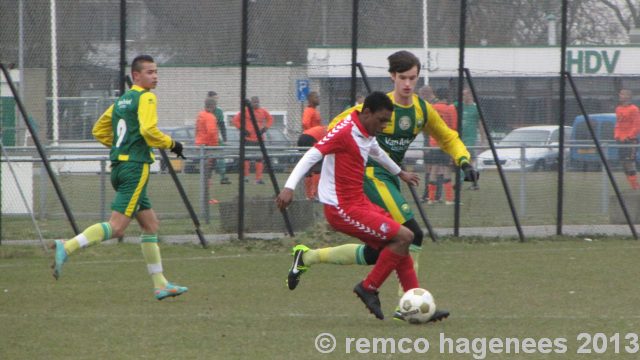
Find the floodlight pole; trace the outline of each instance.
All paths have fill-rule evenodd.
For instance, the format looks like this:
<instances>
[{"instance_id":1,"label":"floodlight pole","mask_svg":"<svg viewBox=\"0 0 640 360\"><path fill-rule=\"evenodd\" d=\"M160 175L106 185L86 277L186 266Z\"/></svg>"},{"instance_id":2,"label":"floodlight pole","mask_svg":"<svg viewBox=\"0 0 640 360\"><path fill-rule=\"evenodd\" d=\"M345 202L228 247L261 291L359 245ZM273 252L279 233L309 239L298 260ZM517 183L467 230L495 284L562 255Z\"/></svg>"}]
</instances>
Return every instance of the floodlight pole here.
<instances>
[{"instance_id":1,"label":"floodlight pole","mask_svg":"<svg viewBox=\"0 0 640 360\"><path fill-rule=\"evenodd\" d=\"M356 99L357 81L357 59L358 37L358 16L359 0L353 0L352 5L352 36L351 51L352 49L351 58L351 77L350 100L351 105L355 104Z\"/></svg>"},{"instance_id":2,"label":"floodlight pole","mask_svg":"<svg viewBox=\"0 0 640 360\"><path fill-rule=\"evenodd\" d=\"M243 168L245 159L245 148L246 116L245 104L247 80L247 69L248 63L247 59L248 47L248 0L243 0L242 5L242 25L241 48L241 58L240 60L241 68L240 121L239 152L239 172L238 218L237 229L238 239L242 240L244 237L244 201L245 197L244 174Z\"/></svg>"},{"instance_id":3,"label":"floodlight pole","mask_svg":"<svg viewBox=\"0 0 640 360\"><path fill-rule=\"evenodd\" d=\"M567 41L568 21L567 17L568 9L568 0L562 0L561 41L561 56L559 94L559 141L558 162L557 185L557 212L556 235L562 235L563 219L563 200L564 166L564 131L566 111L566 94L566 80L565 75L566 63Z\"/></svg>"},{"instance_id":4,"label":"floodlight pole","mask_svg":"<svg viewBox=\"0 0 640 360\"><path fill-rule=\"evenodd\" d=\"M462 97L464 82L465 56L466 36L465 38L466 28L466 24L467 0L461 0L460 16L459 43L459 59L457 95L458 100L457 113L458 119L457 130L459 134L462 134L463 128L463 108ZM460 230L460 201L461 175L459 169L456 167L455 178L455 193L454 216L454 236L458 238Z\"/></svg>"}]
</instances>

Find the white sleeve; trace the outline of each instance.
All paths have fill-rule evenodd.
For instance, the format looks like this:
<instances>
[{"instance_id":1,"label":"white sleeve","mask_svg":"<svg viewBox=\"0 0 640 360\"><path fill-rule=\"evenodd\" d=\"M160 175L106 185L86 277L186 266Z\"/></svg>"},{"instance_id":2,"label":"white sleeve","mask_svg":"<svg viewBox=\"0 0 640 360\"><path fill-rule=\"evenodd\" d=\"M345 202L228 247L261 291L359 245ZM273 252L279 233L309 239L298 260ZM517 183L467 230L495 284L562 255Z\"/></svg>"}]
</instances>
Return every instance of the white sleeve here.
<instances>
[{"instance_id":1,"label":"white sleeve","mask_svg":"<svg viewBox=\"0 0 640 360\"><path fill-rule=\"evenodd\" d=\"M294 190L298 182L306 175L313 165L323 159L323 155L317 148L313 147L308 150L296 165L286 182L284 187L289 189Z\"/></svg>"},{"instance_id":2,"label":"white sleeve","mask_svg":"<svg viewBox=\"0 0 640 360\"><path fill-rule=\"evenodd\" d=\"M380 148L377 140L372 143L372 145L370 149L369 156L379 163L387 170L392 174L395 175L399 174L401 172L401 168L387 155L385 151Z\"/></svg>"}]
</instances>

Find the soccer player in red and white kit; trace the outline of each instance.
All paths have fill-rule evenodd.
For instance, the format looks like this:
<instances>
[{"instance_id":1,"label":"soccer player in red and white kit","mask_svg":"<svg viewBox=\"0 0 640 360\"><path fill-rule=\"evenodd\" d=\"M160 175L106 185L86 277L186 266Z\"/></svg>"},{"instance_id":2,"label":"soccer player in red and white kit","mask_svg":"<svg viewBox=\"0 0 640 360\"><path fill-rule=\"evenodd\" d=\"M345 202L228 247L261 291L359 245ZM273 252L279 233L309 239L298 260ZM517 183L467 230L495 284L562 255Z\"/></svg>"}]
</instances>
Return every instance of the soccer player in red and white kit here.
<instances>
[{"instance_id":1,"label":"soccer player in red and white kit","mask_svg":"<svg viewBox=\"0 0 640 360\"><path fill-rule=\"evenodd\" d=\"M374 92L366 98L361 112L356 111L339 123L320 141L303 156L290 175L283 189L276 199L277 207L284 210L292 201L295 187L313 165L324 158L318 192L320 202L324 204L324 213L329 224L335 229L359 239L380 252L378 260L366 278L355 286L354 291L370 311L379 319L384 319L378 294L378 290L394 269L402 286L405 291L419 287L412 259L409 255L409 247L413 239L412 231L395 221L388 213L368 199L363 190L364 172L368 157L374 159L390 172L409 184L417 185L419 180L417 175L403 170L381 149L376 139L376 134L384 129L391 117L394 106L388 96L381 92Z\"/></svg>"}]
</instances>

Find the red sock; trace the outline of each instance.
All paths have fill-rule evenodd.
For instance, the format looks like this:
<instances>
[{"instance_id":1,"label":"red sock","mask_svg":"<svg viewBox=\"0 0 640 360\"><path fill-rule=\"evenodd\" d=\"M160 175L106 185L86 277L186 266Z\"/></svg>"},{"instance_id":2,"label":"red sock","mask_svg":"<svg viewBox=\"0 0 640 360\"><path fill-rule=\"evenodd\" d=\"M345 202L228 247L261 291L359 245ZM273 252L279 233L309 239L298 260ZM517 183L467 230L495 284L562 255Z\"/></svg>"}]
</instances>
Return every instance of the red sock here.
<instances>
[{"instance_id":1,"label":"red sock","mask_svg":"<svg viewBox=\"0 0 640 360\"><path fill-rule=\"evenodd\" d=\"M244 173L245 177L248 177L250 173L250 168L251 162L247 160L245 160L244 165Z\"/></svg>"},{"instance_id":2,"label":"red sock","mask_svg":"<svg viewBox=\"0 0 640 360\"><path fill-rule=\"evenodd\" d=\"M429 200L434 201L435 201L435 198L437 190L437 185L434 183L429 183L428 188L428 192Z\"/></svg>"},{"instance_id":3,"label":"red sock","mask_svg":"<svg viewBox=\"0 0 640 360\"><path fill-rule=\"evenodd\" d=\"M635 190L640 189L640 184L639 184L637 179L637 175L627 175L627 179L631 187L631 188Z\"/></svg>"},{"instance_id":4,"label":"red sock","mask_svg":"<svg viewBox=\"0 0 640 360\"><path fill-rule=\"evenodd\" d=\"M452 184L450 180L449 181L445 180L445 181L443 184L445 192L445 197L446 201L453 201L454 199L453 189Z\"/></svg>"},{"instance_id":5,"label":"red sock","mask_svg":"<svg viewBox=\"0 0 640 360\"><path fill-rule=\"evenodd\" d=\"M396 268L396 272L399 280L405 292L411 289L420 287L418 281L417 276L413 267L413 261L410 255L406 255L398 264Z\"/></svg>"},{"instance_id":6,"label":"red sock","mask_svg":"<svg viewBox=\"0 0 640 360\"><path fill-rule=\"evenodd\" d=\"M373 268L362 283L363 287L367 290L372 291L376 291L382 284L394 269L397 268L398 264L403 258L405 256L394 253L386 246L380 253L376 263Z\"/></svg>"},{"instance_id":7,"label":"red sock","mask_svg":"<svg viewBox=\"0 0 640 360\"><path fill-rule=\"evenodd\" d=\"M255 165L256 173L256 180L262 180L262 177L264 165L262 161L256 161Z\"/></svg>"}]
</instances>

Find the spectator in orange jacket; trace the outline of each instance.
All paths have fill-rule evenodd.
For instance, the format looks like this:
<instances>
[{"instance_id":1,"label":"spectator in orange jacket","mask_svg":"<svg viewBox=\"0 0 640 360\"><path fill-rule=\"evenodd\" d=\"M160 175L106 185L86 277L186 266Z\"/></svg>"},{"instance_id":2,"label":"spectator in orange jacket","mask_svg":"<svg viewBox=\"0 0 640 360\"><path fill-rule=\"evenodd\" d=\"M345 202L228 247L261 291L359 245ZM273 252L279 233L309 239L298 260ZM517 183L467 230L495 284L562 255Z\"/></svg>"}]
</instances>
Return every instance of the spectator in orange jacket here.
<instances>
[{"instance_id":1,"label":"spectator in orange jacket","mask_svg":"<svg viewBox=\"0 0 640 360\"><path fill-rule=\"evenodd\" d=\"M217 120L214 114L216 103L215 99L211 98L207 98L205 101L205 108L197 115L195 130L195 145L200 146L219 146L219 133L217 124ZM208 185L206 189L207 193L207 198L210 191L212 173L214 168L217 168L221 184L229 184L231 183L225 175L225 171L221 171L215 158L210 158L206 163L205 175ZM218 200L211 198L209 201L210 204L214 204L218 203ZM222 169L224 169L224 162L221 158L219 165L222 165Z\"/></svg>"},{"instance_id":2,"label":"spectator in orange jacket","mask_svg":"<svg viewBox=\"0 0 640 360\"><path fill-rule=\"evenodd\" d=\"M427 159L430 165L428 191L428 203L432 204L436 202L437 187L441 184L444 190L445 200L445 204L450 205L454 203L454 198L453 187L451 181L451 158L441 150L437 149L429 152ZM446 88L436 89L435 93L437 100L432 105L450 129L457 130L458 124L457 110L454 105L448 103L448 91ZM430 147L438 147L437 141L431 136L429 141Z\"/></svg>"},{"instance_id":3,"label":"spectator in orange jacket","mask_svg":"<svg viewBox=\"0 0 640 360\"><path fill-rule=\"evenodd\" d=\"M307 200L313 200L317 199L317 193L322 165L322 160L314 165L304 179L305 193ZM323 138L327 133L326 127L319 125L306 130L299 136L297 144L298 147L311 147Z\"/></svg>"},{"instance_id":4,"label":"spectator in orange jacket","mask_svg":"<svg viewBox=\"0 0 640 360\"><path fill-rule=\"evenodd\" d=\"M273 125L273 119L270 113L264 108L260 107L260 102L259 97L255 96L251 98L251 102L258 126L257 131L253 126L248 109L246 110L245 141L246 139L245 145L259 147L258 135L265 139L264 135L268 129ZM255 180L256 184L264 184L262 177L264 165L263 164L263 160L260 158L255 161ZM245 160L244 167L245 182L249 182L248 177L250 173L251 160ZM240 111L234 117L232 121L235 127L239 129L241 128L240 119Z\"/></svg>"},{"instance_id":5,"label":"spectator in orange jacket","mask_svg":"<svg viewBox=\"0 0 640 360\"><path fill-rule=\"evenodd\" d=\"M619 147L619 157L623 166L628 182L634 190L640 189L640 185L637 180L636 161L636 155L638 140L638 135L640 132L640 111L636 105L631 102L632 98L632 94L631 90L625 89L621 89L619 93L619 104L616 108L616 124L614 130L614 138L620 144L633 145L633 147Z\"/></svg>"},{"instance_id":6,"label":"spectator in orange jacket","mask_svg":"<svg viewBox=\"0 0 640 360\"><path fill-rule=\"evenodd\" d=\"M308 104L303 113L302 122L302 130L304 131L312 128L321 125L321 117L317 107L319 104L319 96L317 92L313 91L308 94L308 99L307 97Z\"/></svg>"}]
</instances>

